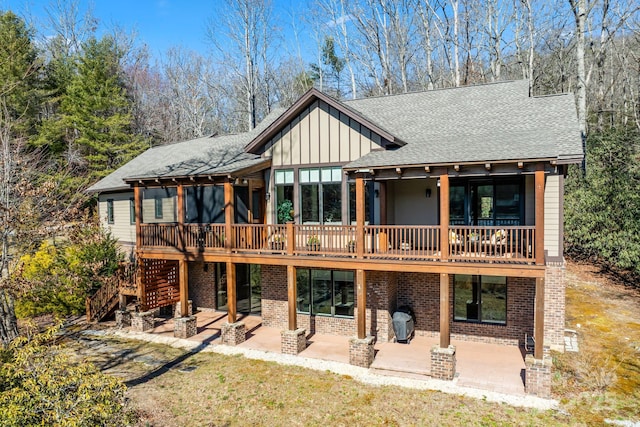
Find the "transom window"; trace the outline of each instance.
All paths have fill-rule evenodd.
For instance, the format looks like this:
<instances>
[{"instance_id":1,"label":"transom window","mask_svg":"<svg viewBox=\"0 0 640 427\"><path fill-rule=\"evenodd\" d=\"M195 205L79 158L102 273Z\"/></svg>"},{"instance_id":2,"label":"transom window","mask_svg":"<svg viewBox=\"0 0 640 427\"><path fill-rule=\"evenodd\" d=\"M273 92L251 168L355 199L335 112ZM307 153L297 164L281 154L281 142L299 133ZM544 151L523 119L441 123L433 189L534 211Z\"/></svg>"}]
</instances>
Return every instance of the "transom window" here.
<instances>
[{"instance_id":1,"label":"transom window","mask_svg":"<svg viewBox=\"0 0 640 427\"><path fill-rule=\"evenodd\" d=\"M354 317L355 297L354 272L350 271L305 269L297 269L297 312L331 316L341 316Z\"/></svg>"},{"instance_id":2,"label":"transom window","mask_svg":"<svg viewBox=\"0 0 640 427\"><path fill-rule=\"evenodd\" d=\"M341 167L328 167L326 168L308 168L299 170L301 222L314 224L340 224L342 220L342 171Z\"/></svg>"},{"instance_id":3,"label":"transom window","mask_svg":"<svg viewBox=\"0 0 640 427\"><path fill-rule=\"evenodd\" d=\"M506 324L507 301L506 303L507 291L506 277L500 276L454 275L454 320L463 321L478 322L498 324Z\"/></svg>"}]
</instances>

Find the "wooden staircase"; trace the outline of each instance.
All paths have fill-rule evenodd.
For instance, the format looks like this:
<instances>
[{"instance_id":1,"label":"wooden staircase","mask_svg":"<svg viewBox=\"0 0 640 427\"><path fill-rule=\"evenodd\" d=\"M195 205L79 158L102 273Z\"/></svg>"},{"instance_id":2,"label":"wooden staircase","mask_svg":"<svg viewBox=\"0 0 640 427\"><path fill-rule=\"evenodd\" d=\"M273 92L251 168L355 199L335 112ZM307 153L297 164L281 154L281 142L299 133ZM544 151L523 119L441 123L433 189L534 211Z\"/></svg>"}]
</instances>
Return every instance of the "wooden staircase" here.
<instances>
[{"instance_id":1,"label":"wooden staircase","mask_svg":"<svg viewBox=\"0 0 640 427\"><path fill-rule=\"evenodd\" d=\"M109 280L100 287L95 294L86 299L86 313L88 322L100 321L112 314L119 304L120 298L122 295L125 299L127 295L137 296L136 267L133 263L121 263L113 280Z\"/></svg>"}]
</instances>

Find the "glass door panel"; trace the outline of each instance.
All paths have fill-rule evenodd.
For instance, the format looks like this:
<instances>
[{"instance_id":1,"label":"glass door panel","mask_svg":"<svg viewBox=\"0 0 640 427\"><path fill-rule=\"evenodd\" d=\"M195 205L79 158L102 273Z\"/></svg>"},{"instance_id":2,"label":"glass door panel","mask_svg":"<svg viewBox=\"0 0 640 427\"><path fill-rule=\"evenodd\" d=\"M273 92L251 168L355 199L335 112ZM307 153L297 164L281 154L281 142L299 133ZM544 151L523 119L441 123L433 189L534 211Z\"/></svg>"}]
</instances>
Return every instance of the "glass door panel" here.
<instances>
[{"instance_id":1,"label":"glass door panel","mask_svg":"<svg viewBox=\"0 0 640 427\"><path fill-rule=\"evenodd\" d=\"M493 219L494 199L493 184L472 184L471 188L473 204L472 202L471 217L472 225L487 226L492 226L494 223Z\"/></svg>"}]
</instances>

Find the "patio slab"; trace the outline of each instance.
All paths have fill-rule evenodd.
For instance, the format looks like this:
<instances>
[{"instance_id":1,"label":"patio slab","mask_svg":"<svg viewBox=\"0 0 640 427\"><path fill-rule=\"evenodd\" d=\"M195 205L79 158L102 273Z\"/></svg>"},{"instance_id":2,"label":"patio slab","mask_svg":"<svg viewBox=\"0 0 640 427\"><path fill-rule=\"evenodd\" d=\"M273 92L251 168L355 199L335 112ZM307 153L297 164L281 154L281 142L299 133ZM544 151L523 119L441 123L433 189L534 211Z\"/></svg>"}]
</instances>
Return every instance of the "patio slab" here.
<instances>
[{"instance_id":1,"label":"patio slab","mask_svg":"<svg viewBox=\"0 0 640 427\"><path fill-rule=\"evenodd\" d=\"M456 347L456 378L452 381L460 386L521 396L525 396L524 381L524 358L520 347L452 340L451 344ZM375 348L376 355L371 368L372 372L384 375L418 379L429 379L431 364L430 349L439 343L438 337L415 336L409 344L399 343L376 343ZM349 364L349 337L318 334L308 334L307 339L307 348L298 355L308 358ZM281 329L262 326L262 318L257 315L246 315L238 314L238 320L245 323L247 331L246 341L237 346L241 348L281 354ZM215 345L221 344L220 336L222 325L227 322L227 313L216 311L201 311L196 313L198 333L187 340ZM156 318L156 328L147 332L156 335L173 337L173 318Z\"/></svg>"}]
</instances>

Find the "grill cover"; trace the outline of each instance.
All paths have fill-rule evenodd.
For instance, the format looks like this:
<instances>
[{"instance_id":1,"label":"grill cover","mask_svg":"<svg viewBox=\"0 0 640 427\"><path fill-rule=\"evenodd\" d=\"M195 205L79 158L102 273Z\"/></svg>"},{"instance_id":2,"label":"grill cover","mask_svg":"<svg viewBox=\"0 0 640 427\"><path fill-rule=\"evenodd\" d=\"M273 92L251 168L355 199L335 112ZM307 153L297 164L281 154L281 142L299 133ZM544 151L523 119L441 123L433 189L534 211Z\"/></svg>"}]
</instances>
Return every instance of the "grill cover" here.
<instances>
[{"instance_id":1,"label":"grill cover","mask_svg":"<svg viewBox=\"0 0 640 427\"><path fill-rule=\"evenodd\" d=\"M414 329L414 323L413 318L410 314L400 311L396 311L393 315L392 322L395 335L397 341L406 341L410 338L413 333Z\"/></svg>"}]
</instances>

